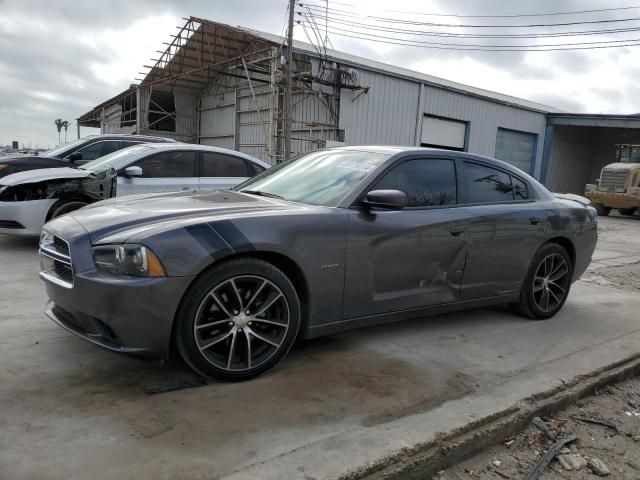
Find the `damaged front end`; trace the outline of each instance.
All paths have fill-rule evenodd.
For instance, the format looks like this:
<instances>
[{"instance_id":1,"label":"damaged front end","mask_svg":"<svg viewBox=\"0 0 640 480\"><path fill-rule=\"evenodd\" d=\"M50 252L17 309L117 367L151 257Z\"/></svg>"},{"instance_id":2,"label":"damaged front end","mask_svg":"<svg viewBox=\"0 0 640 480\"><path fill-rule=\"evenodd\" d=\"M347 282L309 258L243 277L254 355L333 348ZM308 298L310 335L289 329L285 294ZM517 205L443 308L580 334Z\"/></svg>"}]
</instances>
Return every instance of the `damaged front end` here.
<instances>
[{"instance_id":1,"label":"damaged front end","mask_svg":"<svg viewBox=\"0 0 640 480\"><path fill-rule=\"evenodd\" d=\"M103 172L87 172L87 176L83 178L60 178L43 180L32 183L23 183L12 185L0 186L0 202L17 202L55 198L59 199L70 196L79 197L85 197L93 202L111 198L116 195L117 181L117 175L114 168Z\"/></svg>"},{"instance_id":2,"label":"damaged front end","mask_svg":"<svg viewBox=\"0 0 640 480\"><path fill-rule=\"evenodd\" d=\"M35 177L32 182L25 179L5 185L0 185L0 234L8 234L26 236L38 236L43 224L51 218L51 212L54 206L63 204L67 201L72 202L93 203L98 201L115 197L117 186L117 172L113 169L100 172L82 171L81 177L79 172L74 172L75 178L67 178L63 177L49 178ZM11 179L12 175L5 179Z\"/></svg>"}]
</instances>

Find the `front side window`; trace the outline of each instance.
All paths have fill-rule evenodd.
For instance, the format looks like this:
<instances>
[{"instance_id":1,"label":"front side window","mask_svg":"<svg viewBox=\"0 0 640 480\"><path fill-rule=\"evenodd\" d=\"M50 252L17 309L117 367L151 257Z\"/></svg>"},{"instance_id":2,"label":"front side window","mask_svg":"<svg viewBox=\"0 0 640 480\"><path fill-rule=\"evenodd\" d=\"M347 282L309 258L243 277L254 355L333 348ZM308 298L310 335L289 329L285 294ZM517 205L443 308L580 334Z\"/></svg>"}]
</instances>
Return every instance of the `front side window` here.
<instances>
[{"instance_id":1,"label":"front side window","mask_svg":"<svg viewBox=\"0 0 640 480\"><path fill-rule=\"evenodd\" d=\"M423 207L451 205L456 203L456 177L454 161L445 159L417 159L404 162L394 168L375 184L374 189L388 189L402 191L408 196L408 207Z\"/></svg>"},{"instance_id":2,"label":"front side window","mask_svg":"<svg viewBox=\"0 0 640 480\"><path fill-rule=\"evenodd\" d=\"M365 151L347 150L327 150L309 153L269 169L238 186L234 190L254 192L278 196L287 200L314 205L335 206L351 192L359 187L362 181L389 158L389 154Z\"/></svg>"},{"instance_id":3,"label":"front side window","mask_svg":"<svg viewBox=\"0 0 640 480\"><path fill-rule=\"evenodd\" d=\"M114 152L120 149L120 141L103 141L101 142L97 142L79 150L82 155L82 160L85 161L95 160L96 159Z\"/></svg>"},{"instance_id":4,"label":"front side window","mask_svg":"<svg viewBox=\"0 0 640 480\"><path fill-rule=\"evenodd\" d=\"M202 177L247 177L252 176L253 172L250 173L247 163L244 159L230 155L218 153L202 152Z\"/></svg>"},{"instance_id":5,"label":"front side window","mask_svg":"<svg viewBox=\"0 0 640 480\"><path fill-rule=\"evenodd\" d=\"M464 162L468 202L473 203L504 202L513 201L513 188L510 176L502 171L482 165L468 162Z\"/></svg>"},{"instance_id":6,"label":"front side window","mask_svg":"<svg viewBox=\"0 0 640 480\"><path fill-rule=\"evenodd\" d=\"M141 178L156 178L179 177L195 177L195 165L196 151L172 151L170 152L164 152L153 155L140 160L128 166L139 166L142 170L142 174Z\"/></svg>"}]
</instances>

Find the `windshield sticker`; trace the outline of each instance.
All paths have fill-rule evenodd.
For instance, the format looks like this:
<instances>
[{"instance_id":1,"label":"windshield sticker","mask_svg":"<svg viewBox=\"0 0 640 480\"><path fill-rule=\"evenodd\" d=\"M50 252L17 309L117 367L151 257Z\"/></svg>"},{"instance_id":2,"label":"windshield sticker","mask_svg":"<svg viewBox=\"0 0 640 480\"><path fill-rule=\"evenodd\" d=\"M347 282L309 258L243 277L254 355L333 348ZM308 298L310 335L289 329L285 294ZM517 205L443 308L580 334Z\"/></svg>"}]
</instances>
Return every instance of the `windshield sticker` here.
<instances>
[{"instance_id":1,"label":"windshield sticker","mask_svg":"<svg viewBox=\"0 0 640 480\"><path fill-rule=\"evenodd\" d=\"M359 171L368 173L374 170L376 167L375 165L371 165L366 163L362 163L354 161L342 161L336 165L338 166L336 167Z\"/></svg>"}]
</instances>

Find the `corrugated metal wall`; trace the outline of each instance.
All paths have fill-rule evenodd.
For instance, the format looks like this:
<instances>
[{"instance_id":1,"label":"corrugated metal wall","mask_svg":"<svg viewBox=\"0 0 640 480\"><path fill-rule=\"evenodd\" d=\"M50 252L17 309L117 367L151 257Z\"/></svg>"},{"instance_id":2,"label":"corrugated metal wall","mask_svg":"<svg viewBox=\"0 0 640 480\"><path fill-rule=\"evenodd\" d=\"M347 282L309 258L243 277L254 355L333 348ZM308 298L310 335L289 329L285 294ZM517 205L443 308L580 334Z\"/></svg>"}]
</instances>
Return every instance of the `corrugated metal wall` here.
<instances>
[{"instance_id":1,"label":"corrugated metal wall","mask_svg":"<svg viewBox=\"0 0 640 480\"><path fill-rule=\"evenodd\" d=\"M468 152L495 157L497 132L500 127L534 134L538 135L535 164L537 176L540 170L546 120L545 114L501 104L425 85L423 100L422 113L434 115L468 122Z\"/></svg>"},{"instance_id":2,"label":"corrugated metal wall","mask_svg":"<svg viewBox=\"0 0 640 480\"><path fill-rule=\"evenodd\" d=\"M340 106L340 127L344 129L345 144L350 145L363 145L367 144L388 145L415 145L415 133L420 87L418 83L392 77L388 75L357 69L359 84L370 88L367 94L360 91L345 90L341 91Z\"/></svg>"},{"instance_id":3,"label":"corrugated metal wall","mask_svg":"<svg viewBox=\"0 0 640 480\"><path fill-rule=\"evenodd\" d=\"M356 91L343 90L341 97L340 112L340 125L345 131L345 141L347 145L370 144L403 145L419 145L419 140L415 134L420 132L422 119L425 114L468 122L468 152L491 156L495 156L497 128L507 128L537 135L535 173L539 175L546 122L545 114L525 109L513 107L434 87L425 85L422 96L422 105L419 105L420 83L392 77L386 74L357 69L359 84L369 88L368 94Z\"/></svg>"}]
</instances>

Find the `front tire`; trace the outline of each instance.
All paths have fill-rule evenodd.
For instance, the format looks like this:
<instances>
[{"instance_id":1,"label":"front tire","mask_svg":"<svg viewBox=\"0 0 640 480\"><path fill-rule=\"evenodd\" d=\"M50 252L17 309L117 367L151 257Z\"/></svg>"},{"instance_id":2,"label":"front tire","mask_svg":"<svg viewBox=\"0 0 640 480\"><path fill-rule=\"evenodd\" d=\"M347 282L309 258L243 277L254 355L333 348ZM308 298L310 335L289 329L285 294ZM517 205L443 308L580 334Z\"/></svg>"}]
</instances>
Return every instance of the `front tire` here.
<instances>
[{"instance_id":1,"label":"front tire","mask_svg":"<svg viewBox=\"0 0 640 480\"><path fill-rule=\"evenodd\" d=\"M608 216L611 210L611 208L598 203L593 203L592 205L595 209L597 213L598 216Z\"/></svg>"},{"instance_id":2,"label":"front tire","mask_svg":"<svg viewBox=\"0 0 640 480\"><path fill-rule=\"evenodd\" d=\"M619 213L626 216L633 216L637 209L636 207L632 207L630 208L624 208L618 209Z\"/></svg>"},{"instance_id":3,"label":"front tire","mask_svg":"<svg viewBox=\"0 0 640 480\"><path fill-rule=\"evenodd\" d=\"M214 267L201 276L188 290L178 310L176 328L176 345L185 362L197 372L207 377L225 380L245 380L256 376L273 367L288 353L296 338L301 322L300 302L295 289L288 277L280 270L268 262L253 258L243 258L222 263Z\"/></svg>"},{"instance_id":4,"label":"front tire","mask_svg":"<svg viewBox=\"0 0 640 480\"><path fill-rule=\"evenodd\" d=\"M519 302L511 306L514 310L524 316L536 320L546 319L555 315L563 306L569 293L573 271L572 262L566 250L560 245L553 243L549 243L542 246L536 253L532 261L521 290Z\"/></svg>"}]
</instances>

